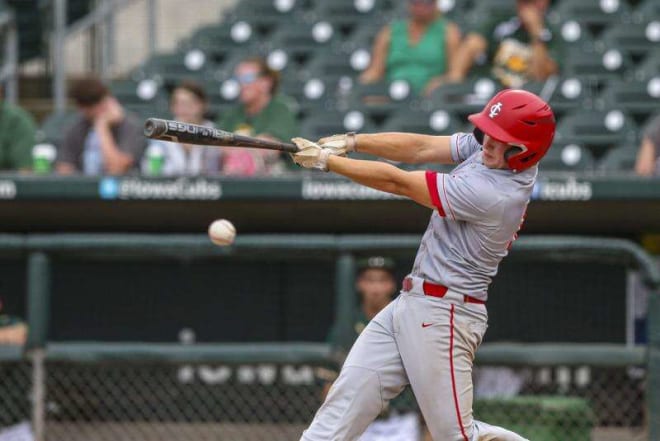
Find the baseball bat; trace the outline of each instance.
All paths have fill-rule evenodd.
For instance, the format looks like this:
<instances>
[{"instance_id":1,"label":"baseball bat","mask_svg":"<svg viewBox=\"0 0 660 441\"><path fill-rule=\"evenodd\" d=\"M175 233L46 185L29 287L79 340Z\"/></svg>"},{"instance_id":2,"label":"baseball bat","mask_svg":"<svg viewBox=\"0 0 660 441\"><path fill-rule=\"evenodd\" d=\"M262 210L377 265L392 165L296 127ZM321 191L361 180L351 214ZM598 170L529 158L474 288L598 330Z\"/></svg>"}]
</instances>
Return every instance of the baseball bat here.
<instances>
[{"instance_id":1,"label":"baseball bat","mask_svg":"<svg viewBox=\"0 0 660 441\"><path fill-rule=\"evenodd\" d=\"M271 140L266 140L244 135L240 135L230 132L210 127L177 121L154 118L148 118L145 122L144 133L147 138L172 142L176 142L199 145L216 146L224 146L243 147L276 150L291 153L296 153L299 149L295 144Z\"/></svg>"}]
</instances>

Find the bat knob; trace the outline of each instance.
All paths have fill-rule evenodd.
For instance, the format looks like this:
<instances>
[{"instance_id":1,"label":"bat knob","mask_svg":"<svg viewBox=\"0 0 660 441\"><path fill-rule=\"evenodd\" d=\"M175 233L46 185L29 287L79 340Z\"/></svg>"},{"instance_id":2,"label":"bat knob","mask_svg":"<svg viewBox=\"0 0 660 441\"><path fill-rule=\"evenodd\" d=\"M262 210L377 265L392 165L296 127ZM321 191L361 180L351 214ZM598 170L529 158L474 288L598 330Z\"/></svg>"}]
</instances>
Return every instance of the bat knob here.
<instances>
[{"instance_id":1,"label":"bat knob","mask_svg":"<svg viewBox=\"0 0 660 441\"><path fill-rule=\"evenodd\" d=\"M165 120L156 118L149 118L145 121L144 130L144 135L149 138L157 138L167 132L167 124Z\"/></svg>"}]
</instances>

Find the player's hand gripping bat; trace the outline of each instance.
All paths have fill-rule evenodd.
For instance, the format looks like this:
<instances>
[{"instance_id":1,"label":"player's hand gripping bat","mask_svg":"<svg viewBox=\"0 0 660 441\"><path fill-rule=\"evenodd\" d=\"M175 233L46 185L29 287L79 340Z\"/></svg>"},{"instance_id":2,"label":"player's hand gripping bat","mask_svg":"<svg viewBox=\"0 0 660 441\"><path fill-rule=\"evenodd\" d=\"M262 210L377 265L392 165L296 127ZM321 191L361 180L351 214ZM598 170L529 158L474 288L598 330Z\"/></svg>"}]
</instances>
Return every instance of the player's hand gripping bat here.
<instances>
[{"instance_id":1,"label":"player's hand gripping bat","mask_svg":"<svg viewBox=\"0 0 660 441\"><path fill-rule=\"evenodd\" d=\"M176 142L190 144L212 146L223 146L244 147L275 150L291 153L295 153L299 151L298 147L295 144L271 140L267 140L249 136L240 135L214 128L172 120L150 118L145 121L144 133L147 138L172 142Z\"/></svg>"}]
</instances>

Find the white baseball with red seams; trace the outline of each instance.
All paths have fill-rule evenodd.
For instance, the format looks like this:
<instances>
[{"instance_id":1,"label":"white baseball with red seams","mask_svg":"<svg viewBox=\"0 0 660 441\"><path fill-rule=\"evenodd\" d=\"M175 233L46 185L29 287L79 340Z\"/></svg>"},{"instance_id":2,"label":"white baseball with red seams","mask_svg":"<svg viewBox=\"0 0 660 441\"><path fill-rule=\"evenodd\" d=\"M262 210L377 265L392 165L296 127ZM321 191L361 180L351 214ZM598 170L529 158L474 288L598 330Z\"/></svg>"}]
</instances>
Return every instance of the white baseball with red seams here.
<instances>
[{"instance_id":1,"label":"white baseball with red seams","mask_svg":"<svg viewBox=\"0 0 660 441\"><path fill-rule=\"evenodd\" d=\"M208 231L208 235L213 243L220 246L226 246L230 245L234 242L236 234L236 230L233 224L229 221L225 219L219 219L210 224Z\"/></svg>"}]
</instances>

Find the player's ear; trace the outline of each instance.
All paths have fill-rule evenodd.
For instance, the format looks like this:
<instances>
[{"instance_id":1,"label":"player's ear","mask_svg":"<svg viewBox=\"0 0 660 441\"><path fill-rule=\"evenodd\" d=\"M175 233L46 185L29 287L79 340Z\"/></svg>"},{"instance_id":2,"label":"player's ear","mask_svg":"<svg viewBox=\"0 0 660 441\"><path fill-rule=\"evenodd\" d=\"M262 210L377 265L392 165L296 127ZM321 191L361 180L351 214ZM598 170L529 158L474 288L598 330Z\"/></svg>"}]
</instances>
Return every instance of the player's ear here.
<instances>
[{"instance_id":1,"label":"player's ear","mask_svg":"<svg viewBox=\"0 0 660 441\"><path fill-rule=\"evenodd\" d=\"M484 133L479 128L475 127L473 131L473 134L475 138L480 145L483 145L484 137Z\"/></svg>"}]
</instances>

